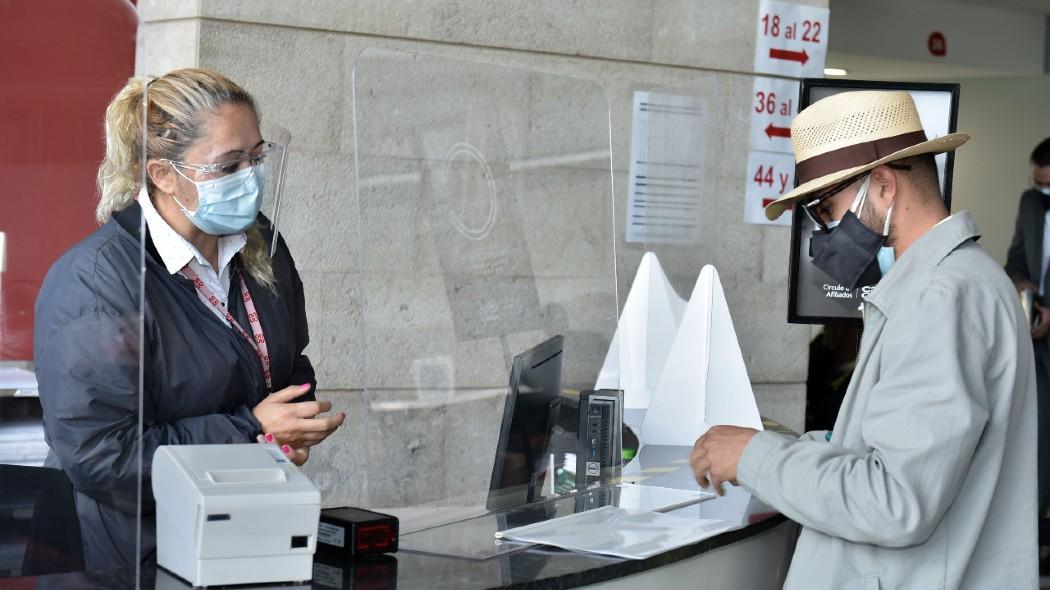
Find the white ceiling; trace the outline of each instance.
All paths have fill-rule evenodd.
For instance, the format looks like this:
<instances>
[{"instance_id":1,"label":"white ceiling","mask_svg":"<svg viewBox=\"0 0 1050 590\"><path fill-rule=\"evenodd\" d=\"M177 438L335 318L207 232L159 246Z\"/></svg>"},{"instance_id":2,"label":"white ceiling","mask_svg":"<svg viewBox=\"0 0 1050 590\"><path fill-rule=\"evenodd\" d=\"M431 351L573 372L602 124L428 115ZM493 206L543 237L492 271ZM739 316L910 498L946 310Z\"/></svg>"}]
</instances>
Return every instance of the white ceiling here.
<instances>
[{"instance_id":1,"label":"white ceiling","mask_svg":"<svg viewBox=\"0 0 1050 590\"><path fill-rule=\"evenodd\" d=\"M959 81L965 79L1019 76L1014 72L976 67L969 67L924 61L913 61L901 59L894 59L876 55L862 55L829 49L825 67L846 69L849 73L847 79L914 81ZM1018 13L1029 13L1035 18L1050 19L1050 0L939 0L946 2L991 8ZM850 10L850 5L855 2L875 2L879 0L830 0L831 10Z\"/></svg>"},{"instance_id":2,"label":"white ceiling","mask_svg":"<svg viewBox=\"0 0 1050 590\"><path fill-rule=\"evenodd\" d=\"M1005 77L1017 75L994 70L978 68L865 56L829 51L826 62L827 68L839 68L847 70L848 74L845 78L864 80L920 81L958 81L964 79Z\"/></svg>"},{"instance_id":3,"label":"white ceiling","mask_svg":"<svg viewBox=\"0 0 1050 590\"><path fill-rule=\"evenodd\" d=\"M1050 0L947 0L947 1L1005 9L1023 12L1028 12L1044 14L1050 14Z\"/></svg>"}]
</instances>

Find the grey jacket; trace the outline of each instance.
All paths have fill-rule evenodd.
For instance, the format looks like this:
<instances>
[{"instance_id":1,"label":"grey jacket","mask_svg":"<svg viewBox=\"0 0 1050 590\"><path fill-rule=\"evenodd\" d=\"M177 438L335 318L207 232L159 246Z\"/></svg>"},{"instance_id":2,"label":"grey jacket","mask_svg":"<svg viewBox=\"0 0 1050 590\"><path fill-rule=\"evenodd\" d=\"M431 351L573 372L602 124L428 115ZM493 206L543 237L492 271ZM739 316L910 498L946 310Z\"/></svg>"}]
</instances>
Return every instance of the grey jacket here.
<instances>
[{"instance_id":1,"label":"grey jacket","mask_svg":"<svg viewBox=\"0 0 1050 590\"><path fill-rule=\"evenodd\" d=\"M1002 269L974 241L980 232L967 212L946 219L915 242L871 293L865 305L865 328L856 368L829 442L821 431L795 439L768 431L756 435L745 449L738 468L738 482L803 526L785 587L813 589L1020 589L1037 587L1036 398L1032 346L1014 288Z\"/></svg>"}]
</instances>

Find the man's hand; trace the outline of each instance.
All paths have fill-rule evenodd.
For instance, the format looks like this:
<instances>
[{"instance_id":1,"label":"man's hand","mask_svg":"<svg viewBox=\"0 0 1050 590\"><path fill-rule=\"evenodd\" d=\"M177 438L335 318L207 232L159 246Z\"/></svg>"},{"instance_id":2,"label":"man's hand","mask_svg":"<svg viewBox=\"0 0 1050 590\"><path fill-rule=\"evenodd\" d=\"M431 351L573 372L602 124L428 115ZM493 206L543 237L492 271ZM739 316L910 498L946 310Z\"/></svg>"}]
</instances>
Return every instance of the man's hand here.
<instances>
[{"instance_id":1,"label":"man's hand","mask_svg":"<svg viewBox=\"0 0 1050 590\"><path fill-rule=\"evenodd\" d=\"M690 456L690 461L696 480L701 487L713 486L717 495L723 495L722 483L727 482L736 484L738 463L747 444L758 431L753 429L733 426L714 426L698 439Z\"/></svg>"},{"instance_id":2,"label":"man's hand","mask_svg":"<svg viewBox=\"0 0 1050 590\"><path fill-rule=\"evenodd\" d=\"M1050 331L1050 308L1045 307L1035 302L1033 302L1034 307L1039 319L1036 325L1031 331L1031 335L1034 340L1040 340L1047 336Z\"/></svg>"}]
</instances>

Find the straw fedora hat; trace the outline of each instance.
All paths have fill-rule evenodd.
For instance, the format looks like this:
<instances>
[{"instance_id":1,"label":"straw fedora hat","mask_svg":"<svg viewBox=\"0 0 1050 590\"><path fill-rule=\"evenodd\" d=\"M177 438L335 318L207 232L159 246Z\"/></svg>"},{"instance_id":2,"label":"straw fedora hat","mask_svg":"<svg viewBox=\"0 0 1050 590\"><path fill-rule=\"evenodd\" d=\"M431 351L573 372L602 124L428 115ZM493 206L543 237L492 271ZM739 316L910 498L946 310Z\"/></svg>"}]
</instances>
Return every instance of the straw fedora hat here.
<instances>
[{"instance_id":1,"label":"straw fedora hat","mask_svg":"<svg viewBox=\"0 0 1050 590\"><path fill-rule=\"evenodd\" d=\"M791 126L791 139L796 161L797 188L765 207L767 219L775 220L795 202L814 192L887 163L922 154L935 154L953 150L970 139L967 133L954 133L928 140L922 126L914 103L909 93L904 91L852 91L837 94L815 102L796 116Z\"/></svg>"}]
</instances>

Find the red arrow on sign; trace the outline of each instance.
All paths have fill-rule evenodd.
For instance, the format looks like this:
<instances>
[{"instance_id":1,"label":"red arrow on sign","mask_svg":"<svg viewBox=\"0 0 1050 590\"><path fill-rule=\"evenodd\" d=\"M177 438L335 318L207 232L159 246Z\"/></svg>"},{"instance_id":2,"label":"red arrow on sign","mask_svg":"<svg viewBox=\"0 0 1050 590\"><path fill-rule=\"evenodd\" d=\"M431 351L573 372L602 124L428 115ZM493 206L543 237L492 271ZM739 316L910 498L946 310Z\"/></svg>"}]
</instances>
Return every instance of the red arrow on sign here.
<instances>
[{"instance_id":1,"label":"red arrow on sign","mask_svg":"<svg viewBox=\"0 0 1050 590\"><path fill-rule=\"evenodd\" d=\"M771 123L765 128L765 132L770 139L777 137L790 138L791 134L790 132L790 128L786 127L781 127L775 126Z\"/></svg>"},{"instance_id":2,"label":"red arrow on sign","mask_svg":"<svg viewBox=\"0 0 1050 590\"><path fill-rule=\"evenodd\" d=\"M808 54L804 49L801 51L793 51L771 48L769 52L769 57L772 59L778 59L790 61L796 61L803 65L807 63L809 58Z\"/></svg>"},{"instance_id":3,"label":"red arrow on sign","mask_svg":"<svg viewBox=\"0 0 1050 590\"><path fill-rule=\"evenodd\" d=\"M777 199L773 198L762 199L762 207L764 208L775 201Z\"/></svg>"}]
</instances>

